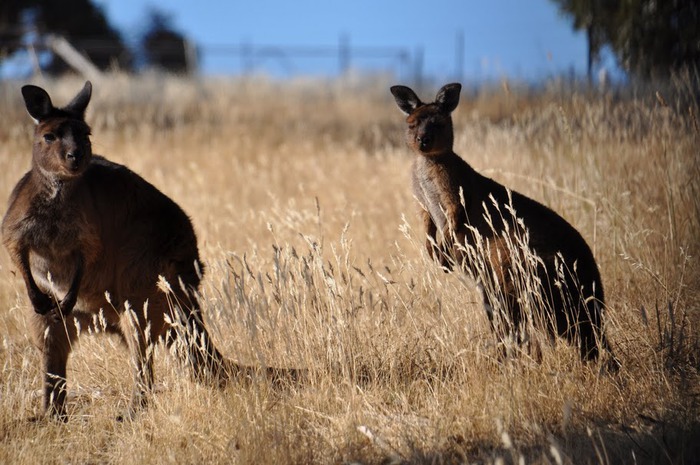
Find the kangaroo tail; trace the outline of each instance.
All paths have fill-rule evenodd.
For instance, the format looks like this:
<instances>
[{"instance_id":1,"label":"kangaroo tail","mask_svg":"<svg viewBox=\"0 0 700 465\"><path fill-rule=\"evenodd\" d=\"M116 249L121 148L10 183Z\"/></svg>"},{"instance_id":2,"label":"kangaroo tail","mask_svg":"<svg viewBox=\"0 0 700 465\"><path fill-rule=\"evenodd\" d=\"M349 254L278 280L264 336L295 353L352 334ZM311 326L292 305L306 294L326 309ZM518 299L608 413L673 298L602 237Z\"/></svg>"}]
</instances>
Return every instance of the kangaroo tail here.
<instances>
[{"instance_id":1,"label":"kangaroo tail","mask_svg":"<svg viewBox=\"0 0 700 465\"><path fill-rule=\"evenodd\" d=\"M181 360L190 368L194 379L198 382L223 387L232 382L250 383L254 380L266 380L275 386L298 383L307 377L307 371L303 369L249 366L240 364L223 356L216 347L204 323L198 300L190 294L188 305L179 307L179 320L177 335L178 345L176 352ZM173 342L176 338L172 337L168 342Z\"/></svg>"},{"instance_id":2,"label":"kangaroo tail","mask_svg":"<svg viewBox=\"0 0 700 465\"><path fill-rule=\"evenodd\" d=\"M183 322L184 326L181 339L182 346L178 352L190 368L195 380L202 383L224 385L232 375L228 361L222 355L215 346L208 331L205 326L199 308L197 307L188 312Z\"/></svg>"}]
</instances>

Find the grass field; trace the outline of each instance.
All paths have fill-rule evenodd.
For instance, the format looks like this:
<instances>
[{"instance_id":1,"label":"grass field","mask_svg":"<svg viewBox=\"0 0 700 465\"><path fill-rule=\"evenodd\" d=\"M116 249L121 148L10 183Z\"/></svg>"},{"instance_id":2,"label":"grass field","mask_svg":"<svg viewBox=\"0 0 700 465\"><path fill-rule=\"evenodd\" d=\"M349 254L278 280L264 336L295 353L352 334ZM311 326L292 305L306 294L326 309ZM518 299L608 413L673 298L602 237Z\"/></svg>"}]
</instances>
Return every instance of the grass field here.
<instances>
[{"instance_id":1,"label":"grass field","mask_svg":"<svg viewBox=\"0 0 700 465\"><path fill-rule=\"evenodd\" d=\"M262 382L217 390L196 384L162 346L156 352L156 389L149 409L131 422L114 421L128 404L132 383L127 351L116 338L83 336L69 361L69 422L27 421L41 412L41 357L29 331L29 304L24 287L5 250L0 253L0 463L596 463L699 463L700 449L700 135L697 78L684 77L665 87L590 93L552 85L537 92L508 85L464 92L455 117L455 151L481 172L555 209L579 230L594 250L605 286L608 336L623 367L617 376L604 373L597 364L581 364L576 349L563 342L544 346L541 361L523 356L501 363L475 284L461 273L445 274L428 258L410 182L411 154L403 142L404 118L393 102L386 80L275 82L259 79L185 81L173 78L115 76L96 83L87 118L93 129L93 151L132 168L178 202L193 220L208 268L201 294L207 322L222 353L244 363L309 368L306 382L278 390ZM4 211L11 188L30 165L32 124L23 106L18 83L0 83L0 197ZM81 80L40 81L58 105L66 103L82 86ZM438 85L420 91L427 101Z\"/></svg>"}]
</instances>

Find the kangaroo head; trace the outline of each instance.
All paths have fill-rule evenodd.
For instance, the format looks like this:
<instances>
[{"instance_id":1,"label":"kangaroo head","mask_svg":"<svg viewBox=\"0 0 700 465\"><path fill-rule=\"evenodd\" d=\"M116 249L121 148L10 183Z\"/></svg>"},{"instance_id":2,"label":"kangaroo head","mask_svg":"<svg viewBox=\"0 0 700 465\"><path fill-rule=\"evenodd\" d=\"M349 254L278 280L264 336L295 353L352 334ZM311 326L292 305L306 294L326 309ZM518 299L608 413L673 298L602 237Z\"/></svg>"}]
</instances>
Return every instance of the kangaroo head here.
<instances>
[{"instance_id":1,"label":"kangaroo head","mask_svg":"<svg viewBox=\"0 0 700 465\"><path fill-rule=\"evenodd\" d=\"M90 100L92 89L91 83L87 81L82 89L67 106L60 108L54 107L48 94L44 89L31 85L22 86L22 93L27 110L36 123L33 150L33 162L44 174L63 180L69 179L81 175L90 161L92 154L90 139L90 129L84 120L85 110Z\"/></svg>"},{"instance_id":2,"label":"kangaroo head","mask_svg":"<svg viewBox=\"0 0 700 465\"><path fill-rule=\"evenodd\" d=\"M453 128L451 114L458 105L461 87L460 83L452 83L444 86L440 89L433 103L423 103L411 88L399 85L391 87L391 92L394 96L398 106L407 116L408 129L406 135L408 144L417 152L426 155L439 155L443 153L452 151L453 141Z\"/></svg>"}]
</instances>

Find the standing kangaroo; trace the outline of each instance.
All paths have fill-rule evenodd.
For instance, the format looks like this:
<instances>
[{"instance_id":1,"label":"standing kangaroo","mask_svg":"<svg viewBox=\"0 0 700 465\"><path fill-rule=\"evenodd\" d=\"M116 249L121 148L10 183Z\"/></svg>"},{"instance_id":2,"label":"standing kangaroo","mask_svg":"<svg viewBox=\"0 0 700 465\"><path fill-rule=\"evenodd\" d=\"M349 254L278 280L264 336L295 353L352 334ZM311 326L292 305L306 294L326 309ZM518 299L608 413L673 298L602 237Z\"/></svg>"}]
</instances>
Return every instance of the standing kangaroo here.
<instances>
[{"instance_id":1,"label":"standing kangaroo","mask_svg":"<svg viewBox=\"0 0 700 465\"><path fill-rule=\"evenodd\" d=\"M215 347L204 325L196 295L202 275L196 236L189 218L178 205L145 180L127 168L92 153L89 128L83 117L91 97L92 85L87 83L67 106L57 109L44 89L31 85L23 86L22 93L28 112L35 121L32 167L14 187L2 225L3 241L24 280L34 314L36 333L44 357L45 387L44 407L50 416L66 420L66 369L69 353L81 329L100 327L108 332L119 334L130 350L135 380L130 415L147 404L147 395L153 384L152 344L163 338L170 346L178 336L182 338L178 353L192 369L195 379L220 384L235 376L252 377L254 368L240 366L223 357ZM267 374L279 375L276 369L268 369Z\"/></svg>"},{"instance_id":2,"label":"standing kangaroo","mask_svg":"<svg viewBox=\"0 0 700 465\"><path fill-rule=\"evenodd\" d=\"M399 107L408 117L407 143L417 154L413 166L413 192L420 204L429 254L447 268L463 266L480 282L486 310L492 327L501 341L506 336L513 336L522 343L522 325L527 320L523 310L522 287L517 278L518 271L525 269L526 277L536 284L538 311L551 331L572 341L578 339L582 360L593 360L599 356L599 345L609 351L609 346L602 328L601 311L604 301L602 282L592 252L578 231L554 211L478 173L453 151L453 126L451 114L458 106L461 84L453 83L440 88L434 103L423 103L412 89L404 86L392 86L391 91ZM527 237L532 259L529 266L514 263L523 257L511 244L522 244L522 237ZM507 210L514 210L509 221Z\"/></svg>"}]
</instances>

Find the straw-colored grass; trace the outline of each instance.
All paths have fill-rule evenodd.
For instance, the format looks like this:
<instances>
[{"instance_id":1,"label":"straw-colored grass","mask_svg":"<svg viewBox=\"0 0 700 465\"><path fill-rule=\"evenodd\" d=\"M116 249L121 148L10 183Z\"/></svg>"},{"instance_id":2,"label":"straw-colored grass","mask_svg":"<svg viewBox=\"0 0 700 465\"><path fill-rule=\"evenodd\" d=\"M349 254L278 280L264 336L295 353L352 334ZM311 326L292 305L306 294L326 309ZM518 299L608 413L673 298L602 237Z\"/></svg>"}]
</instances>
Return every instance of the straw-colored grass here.
<instances>
[{"instance_id":1,"label":"straw-colored grass","mask_svg":"<svg viewBox=\"0 0 700 465\"><path fill-rule=\"evenodd\" d=\"M663 89L650 88L625 95L552 89L536 92L507 87L465 93L455 116L455 151L481 172L552 207L579 229L593 249L602 274L607 300L607 330L622 367L619 375L607 375L598 365L580 363L577 349L561 341L544 346L539 362L525 355L502 362L474 283L464 273L444 273L427 256L410 183L411 154L403 143L404 121L387 89L394 82L308 81L277 83L263 79L186 81L152 76L137 79L116 76L97 83L87 118L93 129L93 151L132 168L177 201L191 215L208 268L201 294L206 320L222 353L244 363L309 368L306 382L279 390L260 382L217 389L196 384L162 346L156 350L156 387L149 409L130 422L114 421L127 405L133 383L126 350L116 338L83 336L69 362L69 422L27 421L41 412L41 358L29 332L29 305L24 286L5 252L0 253L0 463L623 463L684 463L700 456L700 262L700 141L696 81L687 77ZM5 199L30 164L32 124L23 107L18 83L0 84L0 198ZM82 86L78 80L41 82L58 105L67 102ZM422 90L426 98L437 89Z\"/></svg>"}]
</instances>

